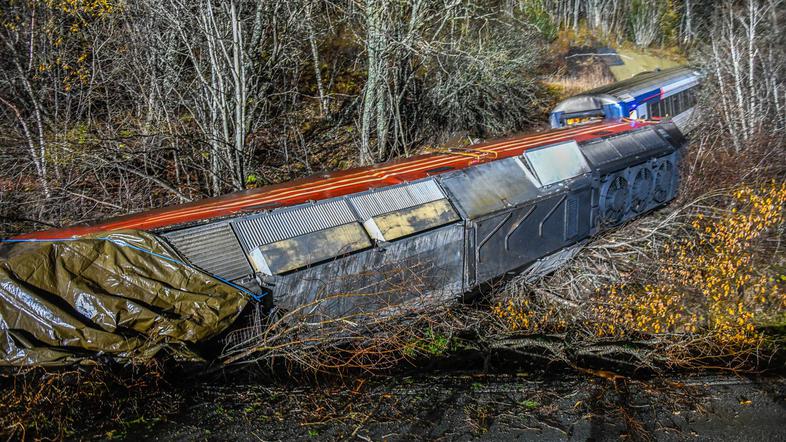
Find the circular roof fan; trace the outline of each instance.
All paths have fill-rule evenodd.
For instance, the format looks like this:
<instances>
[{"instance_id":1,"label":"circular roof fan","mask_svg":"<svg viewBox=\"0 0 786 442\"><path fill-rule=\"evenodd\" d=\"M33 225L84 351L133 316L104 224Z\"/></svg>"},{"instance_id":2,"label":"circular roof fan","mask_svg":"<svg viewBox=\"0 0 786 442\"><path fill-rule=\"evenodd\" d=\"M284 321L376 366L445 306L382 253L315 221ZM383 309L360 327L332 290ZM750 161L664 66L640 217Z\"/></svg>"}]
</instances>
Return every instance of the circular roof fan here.
<instances>
[{"instance_id":1,"label":"circular roof fan","mask_svg":"<svg viewBox=\"0 0 786 442\"><path fill-rule=\"evenodd\" d=\"M653 188L653 175L650 169L642 167L637 173L633 181L632 190L631 208L634 212L639 213L646 209L650 198L650 194Z\"/></svg>"},{"instance_id":2,"label":"circular roof fan","mask_svg":"<svg viewBox=\"0 0 786 442\"><path fill-rule=\"evenodd\" d=\"M616 175L609 184L603 198L603 216L606 221L613 224L621 221L626 211L627 207L626 208L629 193L628 182L622 175Z\"/></svg>"},{"instance_id":3,"label":"circular roof fan","mask_svg":"<svg viewBox=\"0 0 786 442\"><path fill-rule=\"evenodd\" d=\"M664 161L657 169L655 173L655 179L653 195L653 200L658 203L664 203L668 198L672 186L673 176L673 167L672 163L668 161Z\"/></svg>"}]
</instances>

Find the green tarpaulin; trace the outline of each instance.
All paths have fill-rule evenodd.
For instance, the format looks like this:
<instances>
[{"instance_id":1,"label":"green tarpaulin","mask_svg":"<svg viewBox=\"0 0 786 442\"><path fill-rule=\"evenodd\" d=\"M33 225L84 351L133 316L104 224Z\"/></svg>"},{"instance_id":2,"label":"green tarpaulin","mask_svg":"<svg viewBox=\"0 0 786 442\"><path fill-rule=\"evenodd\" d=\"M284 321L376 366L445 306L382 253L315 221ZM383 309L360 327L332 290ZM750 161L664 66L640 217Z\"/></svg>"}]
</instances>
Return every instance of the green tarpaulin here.
<instances>
[{"instance_id":1,"label":"green tarpaulin","mask_svg":"<svg viewBox=\"0 0 786 442\"><path fill-rule=\"evenodd\" d=\"M107 354L122 359L147 358L166 345L195 343L214 336L227 328L239 316L250 296L238 288L221 281L186 264L164 243L152 234L136 231L122 231L63 241L25 242L4 242L0 246L0 365L64 364L89 356Z\"/></svg>"}]
</instances>

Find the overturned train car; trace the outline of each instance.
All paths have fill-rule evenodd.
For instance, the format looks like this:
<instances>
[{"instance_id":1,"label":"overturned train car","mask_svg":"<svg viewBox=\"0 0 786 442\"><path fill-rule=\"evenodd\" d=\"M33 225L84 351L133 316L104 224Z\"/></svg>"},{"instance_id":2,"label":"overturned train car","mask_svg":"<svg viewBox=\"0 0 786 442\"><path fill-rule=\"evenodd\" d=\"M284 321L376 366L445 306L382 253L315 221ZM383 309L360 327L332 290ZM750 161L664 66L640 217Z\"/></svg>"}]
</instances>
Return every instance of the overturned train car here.
<instances>
[{"instance_id":1,"label":"overturned train car","mask_svg":"<svg viewBox=\"0 0 786 442\"><path fill-rule=\"evenodd\" d=\"M626 118L660 121L672 121L683 129L688 123L697 98L696 91L700 85L701 73L688 67L677 67L668 69L644 72L625 80L590 90L564 100L553 109L550 115L550 123L553 128L569 127L588 123L588 122Z\"/></svg>"},{"instance_id":2,"label":"overturned train car","mask_svg":"<svg viewBox=\"0 0 786 442\"><path fill-rule=\"evenodd\" d=\"M237 331L228 334L227 342L242 342L260 328L267 307L301 311L310 320L392 308L398 309L454 299L511 272L524 272L524 278L543 275L564 262L590 237L664 205L676 196L684 138L680 129L688 126L697 74L685 69L639 75L632 80L566 100L552 112L552 124L561 128L456 148L440 149L425 154L367 167L330 173L189 203L124 216L92 224L28 233L1 242L0 251L0 364L57 363L92 352L126 355L155 351L160 341L193 343L217 336L234 322Z\"/></svg>"},{"instance_id":3,"label":"overturned train car","mask_svg":"<svg viewBox=\"0 0 786 442\"><path fill-rule=\"evenodd\" d=\"M402 183L245 215L234 216L185 228L158 231L191 264L268 297L275 306L286 309L309 307L310 311L332 316L381 308L455 298L509 272L529 268L533 272L546 272L563 257L564 251L610 227L642 215L670 201L676 194L683 136L673 124L635 125L623 132L604 132L602 125L590 139L569 139L524 150L515 155L453 170L439 171Z\"/></svg>"}]
</instances>

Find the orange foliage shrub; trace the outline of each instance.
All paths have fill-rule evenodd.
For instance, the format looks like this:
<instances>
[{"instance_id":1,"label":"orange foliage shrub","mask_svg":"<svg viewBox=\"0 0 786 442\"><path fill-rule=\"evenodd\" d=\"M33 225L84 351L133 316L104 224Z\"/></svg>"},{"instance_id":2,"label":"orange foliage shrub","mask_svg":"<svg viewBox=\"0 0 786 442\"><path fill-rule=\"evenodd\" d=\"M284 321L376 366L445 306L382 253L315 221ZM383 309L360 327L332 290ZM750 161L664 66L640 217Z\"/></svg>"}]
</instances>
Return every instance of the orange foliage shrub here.
<instances>
[{"instance_id":1,"label":"orange foliage shrub","mask_svg":"<svg viewBox=\"0 0 786 442\"><path fill-rule=\"evenodd\" d=\"M589 302L567 310L537 302L535 298L514 296L500 301L492 307L492 314L506 331L534 333L566 330L566 319L598 337L625 339L641 336L657 336L667 343L680 344L673 354L680 358L693 347L689 343L704 347L713 355L734 355L749 354L767 341L759 325L786 313L786 277L783 273L782 256L771 247L773 236L782 232L786 202L786 181L780 184L775 181L755 186L741 186L715 203L715 207L701 207L686 225L681 223L673 240L666 242L653 266L622 284L614 284L598 291Z\"/></svg>"},{"instance_id":2,"label":"orange foliage shrub","mask_svg":"<svg viewBox=\"0 0 786 442\"><path fill-rule=\"evenodd\" d=\"M763 252L761 243L767 234L783 224L786 201L786 183L771 182L758 187L742 186L731 194L731 207L717 215L697 214L691 224L695 235L678 241L666 249L659 265L660 272L655 283L647 284L623 284L609 287L603 300L594 306L592 313L596 333L601 336L622 335L632 332L653 334L706 332L718 345L745 348L759 345L764 338L756 327L758 321L778 314L786 305L786 300L781 285L786 277L774 274L770 266L755 259Z\"/></svg>"},{"instance_id":3,"label":"orange foliage shrub","mask_svg":"<svg viewBox=\"0 0 786 442\"><path fill-rule=\"evenodd\" d=\"M554 306L535 308L527 298L509 298L506 300L500 301L492 307L492 313L502 324L506 330L513 331L522 331L535 333L540 332L562 332L568 323L559 314L559 310Z\"/></svg>"}]
</instances>

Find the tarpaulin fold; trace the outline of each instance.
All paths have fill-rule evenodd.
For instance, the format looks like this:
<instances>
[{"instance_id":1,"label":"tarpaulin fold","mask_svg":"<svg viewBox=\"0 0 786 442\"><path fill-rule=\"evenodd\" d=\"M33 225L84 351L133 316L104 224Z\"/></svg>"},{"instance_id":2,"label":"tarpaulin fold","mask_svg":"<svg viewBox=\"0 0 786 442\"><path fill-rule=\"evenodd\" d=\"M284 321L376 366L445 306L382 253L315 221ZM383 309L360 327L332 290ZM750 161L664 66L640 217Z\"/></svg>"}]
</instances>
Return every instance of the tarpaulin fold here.
<instances>
[{"instance_id":1,"label":"tarpaulin fold","mask_svg":"<svg viewBox=\"0 0 786 442\"><path fill-rule=\"evenodd\" d=\"M122 231L57 241L9 242L0 245L0 365L65 364L87 355L107 354L121 358L149 357L163 345L200 342L222 332L237 318L250 298L242 290L188 265L160 239L152 234L139 231Z\"/></svg>"}]
</instances>

